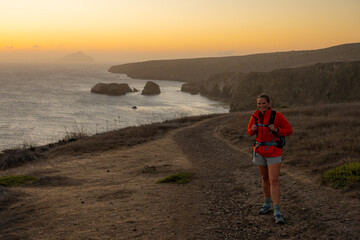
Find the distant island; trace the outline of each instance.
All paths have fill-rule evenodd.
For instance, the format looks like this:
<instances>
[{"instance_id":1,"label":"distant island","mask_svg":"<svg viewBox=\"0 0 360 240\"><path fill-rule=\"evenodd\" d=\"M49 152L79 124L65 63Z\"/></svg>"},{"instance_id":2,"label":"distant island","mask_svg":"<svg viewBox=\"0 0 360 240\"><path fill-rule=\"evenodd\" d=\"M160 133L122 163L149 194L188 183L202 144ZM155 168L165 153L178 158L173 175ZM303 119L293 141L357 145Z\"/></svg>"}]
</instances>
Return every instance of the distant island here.
<instances>
[{"instance_id":1,"label":"distant island","mask_svg":"<svg viewBox=\"0 0 360 240\"><path fill-rule=\"evenodd\" d=\"M64 63L73 63L84 64L95 63L95 61L92 57L85 55L82 51L78 51L78 52L71 54L65 56L57 60L57 62Z\"/></svg>"}]
</instances>

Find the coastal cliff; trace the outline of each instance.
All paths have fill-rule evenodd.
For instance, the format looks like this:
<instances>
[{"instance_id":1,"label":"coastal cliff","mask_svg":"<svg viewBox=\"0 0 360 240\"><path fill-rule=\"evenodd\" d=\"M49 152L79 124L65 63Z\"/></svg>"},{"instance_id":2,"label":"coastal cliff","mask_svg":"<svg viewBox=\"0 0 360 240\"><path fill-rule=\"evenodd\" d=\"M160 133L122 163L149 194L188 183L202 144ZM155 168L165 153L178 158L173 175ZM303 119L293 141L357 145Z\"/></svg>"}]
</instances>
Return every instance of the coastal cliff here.
<instances>
[{"instance_id":1,"label":"coastal cliff","mask_svg":"<svg viewBox=\"0 0 360 240\"><path fill-rule=\"evenodd\" d=\"M279 52L256 54L241 56L202 58L167 60L158 60L125 64L113 66L109 69L109 72L127 74L129 77L141 79L173 80L175 81L194 82L207 80L215 74L229 72L240 72L244 73L255 72L269 72L277 69L290 68L313 65L317 63L323 63L345 61L353 61L360 60L360 43L352 43L316 50Z\"/></svg>"},{"instance_id":2,"label":"coastal cliff","mask_svg":"<svg viewBox=\"0 0 360 240\"><path fill-rule=\"evenodd\" d=\"M236 73L226 73L214 75L207 80L197 83L190 83L188 88L192 87L203 95L212 98L217 98L223 101L231 103L230 111L248 110L253 108L255 99L257 95L264 92L268 94L272 97L272 106L309 105L331 103L352 102L360 100L360 61L354 61L351 62L319 63L311 66L295 68L275 70L270 72Z\"/></svg>"},{"instance_id":3,"label":"coastal cliff","mask_svg":"<svg viewBox=\"0 0 360 240\"><path fill-rule=\"evenodd\" d=\"M218 99L224 102L230 103L233 95L234 90L237 80L240 76L245 76L245 73L222 73L220 74L215 74L204 81L193 82L189 82L182 85L181 91L186 92L193 94L200 94L209 98L214 99Z\"/></svg>"},{"instance_id":4,"label":"coastal cliff","mask_svg":"<svg viewBox=\"0 0 360 240\"><path fill-rule=\"evenodd\" d=\"M351 43L318 50L268 53L243 56L170 60L163 60L124 64L111 67L109 71L115 73L124 73L133 78L167 80L184 81L181 91L193 94L200 94L209 98L222 101L231 105L230 111L246 110L252 108L256 96L260 93L265 92L271 96L273 106L307 105L326 103L335 103L359 101L360 79L360 43Z\"/></svg>"}]
</instances>

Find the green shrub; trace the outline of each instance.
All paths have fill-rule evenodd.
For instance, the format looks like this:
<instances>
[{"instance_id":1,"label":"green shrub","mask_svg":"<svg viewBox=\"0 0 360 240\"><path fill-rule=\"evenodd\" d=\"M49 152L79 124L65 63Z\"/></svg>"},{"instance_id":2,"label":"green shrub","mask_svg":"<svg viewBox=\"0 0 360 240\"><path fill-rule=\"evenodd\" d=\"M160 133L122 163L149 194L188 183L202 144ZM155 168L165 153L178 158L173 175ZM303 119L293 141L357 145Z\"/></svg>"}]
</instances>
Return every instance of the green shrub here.
<instances>
[{"instance_id":1,"label":"green shrub","mask_svg":"<svg viewBox=\"0 0 360 240\"><path fill-rule=\"evenodd\" d=\"M37 178L30 176L25 176L20 175L16 176L10 176L0 177L0 185L2 185L6 187L10 187L19 186L28 183L33 182L37 180Z\"/></svg>"},{"instance_id":2,"label":"green shrub","mask_svg":"<svg viewBox=\"0 0 360 240\"><path fill-rule=\"evenodd\" d=\"M327 171L323 174L322 181L324 183L328 183L334 187L337 188L342 188L349 184L351 184L360 181L360 162L353 162L351 163L347 163L340 166L334 169L331 169Z\"/></svg>"},{"instance_id":3,"label":"green shrub","mask_svg":"<svg viewBox=\"0 0 360 240\"><path fill-rule=\"evenodd\" d=\"M193 174L191 173L183 172L179 172L181 173L174 174L167 177L163 179L158 181L158 183L164 183L181 184L185 184L190 182L192 178Z\"/></svg>"}]
</instances>

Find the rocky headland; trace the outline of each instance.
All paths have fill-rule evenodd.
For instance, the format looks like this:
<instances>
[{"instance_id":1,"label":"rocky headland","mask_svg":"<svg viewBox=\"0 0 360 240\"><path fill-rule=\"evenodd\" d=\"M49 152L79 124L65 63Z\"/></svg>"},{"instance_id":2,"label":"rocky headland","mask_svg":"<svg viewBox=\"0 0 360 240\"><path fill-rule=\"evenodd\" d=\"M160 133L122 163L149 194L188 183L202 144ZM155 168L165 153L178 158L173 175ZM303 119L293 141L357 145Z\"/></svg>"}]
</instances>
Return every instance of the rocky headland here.
<instances>
[{"instance_id":1,"label":"rocky headland","mask_svg":"<svg viewBox=\"0 0 360 240\"><path fill-rule=\"evenodd\" d=\"M184 81L181 91L198 94L230 104L231 111L246 110L253 107L254 98L259 94L265 92L271 96L274 106L309 105L325 103L332 103L351 102L360 100L359 89L360 43L351 43L318 50L281 52L229 57L150 61L146 62L125 64L111 67L109 71L115 73L124 73L131 77L143 79L150 79Z\"/></svg>"},{"instance_id":2,"label":"rocky headland","mask_svg":"<svg viewBox=\"0 0 360 240\"><path fill-rule=\"evenodd\" d=\"M230 72L240 72L244 73L255 72L269 72L278 69L308 66L320 63L352 61L360 60L360 43L350 43L317 50L278 52L226 57L197 58L189 59L165 60L157 60L125 64L112 66L108 72L126 74L130 77L134 78L143 79L172 80L177 81L190 82L203 81L208 79L214 74Z\"/></svg>"}]
</instances>

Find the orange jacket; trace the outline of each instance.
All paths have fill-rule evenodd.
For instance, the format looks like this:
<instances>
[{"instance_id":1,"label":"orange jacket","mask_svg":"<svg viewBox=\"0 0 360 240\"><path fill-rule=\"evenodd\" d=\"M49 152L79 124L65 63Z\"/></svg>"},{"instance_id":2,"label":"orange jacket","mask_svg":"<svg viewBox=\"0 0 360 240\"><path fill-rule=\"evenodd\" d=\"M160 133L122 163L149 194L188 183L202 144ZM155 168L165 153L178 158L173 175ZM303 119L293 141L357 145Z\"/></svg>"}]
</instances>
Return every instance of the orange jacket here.
<instances>
[{"instance_id":1,"label":"orange jacket","mask_svg":"<svg viewBox=\"0 0 360 240\"><path fill-rule=\"evenodd\" d=\"M292 127L286 119L280 112L276 112L276 115L274 121L274 126L280 131L276 134L279 136L288 136L292 134ZM275 146L269 146L267 149L267 146L260 146L257 148L254 147L254 151L255 151L264 157L277 157L282 155L282 149ZM263 124L268 125L270 116L272 110L270 107L265 113L264 122L260 122L259 113L261 112L258 110L251 116L250 121L248 125L248 132L250 136L256 135L256 131L252 131L251 128L255 123L254 117L258 118L257 122ZM269 127L257 126L258 128L256 140L258 142L270 142L274 139L275 135L271 133ZM276 138L274 141L278 141L280 139Z\"/></svg>"}]
</instances>

